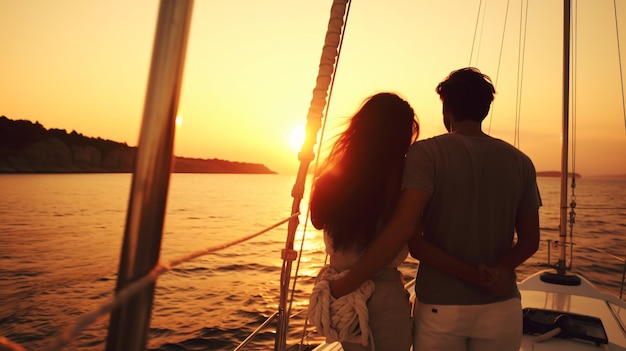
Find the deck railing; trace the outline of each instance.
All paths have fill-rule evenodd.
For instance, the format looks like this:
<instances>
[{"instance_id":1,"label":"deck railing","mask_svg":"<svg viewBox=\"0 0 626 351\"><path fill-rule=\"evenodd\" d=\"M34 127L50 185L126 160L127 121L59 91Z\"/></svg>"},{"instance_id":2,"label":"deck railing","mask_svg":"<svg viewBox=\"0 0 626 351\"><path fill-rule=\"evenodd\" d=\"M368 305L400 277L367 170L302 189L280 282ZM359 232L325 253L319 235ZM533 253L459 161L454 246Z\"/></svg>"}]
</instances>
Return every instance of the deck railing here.
<instances>
[{"instance_id":1,"label":"deck railing","mask_svg":"<svg viewBox=\"0 0 626 351\"><path fill-rule=\"evenodd\" d=\"M602 250L586 245L585 248L607 256L611 258L621 262L622 267L622 271L621 278L619 286L619 293L618 295L620 299L623 299L624 288L626 279L626 259L615 255L606 251ZM558 248L562 243L558 240L544 240L547 244L547 265L554 268L554 266L551 261L551 248L553 247ZM565 243L565 245L570 247L570 250L574 245L574 243ZM570 271L572 267L571 260L572 255L570 255L570 264L568 268Z\"/></svg>"}]
</instances>

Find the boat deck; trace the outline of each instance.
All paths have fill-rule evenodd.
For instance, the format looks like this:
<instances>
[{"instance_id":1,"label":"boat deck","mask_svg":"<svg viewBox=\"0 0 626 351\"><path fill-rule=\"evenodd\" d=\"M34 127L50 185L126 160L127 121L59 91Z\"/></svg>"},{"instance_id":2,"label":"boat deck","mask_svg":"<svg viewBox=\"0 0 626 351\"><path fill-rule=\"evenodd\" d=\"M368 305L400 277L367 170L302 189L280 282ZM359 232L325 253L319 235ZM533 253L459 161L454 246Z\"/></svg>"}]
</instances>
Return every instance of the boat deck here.
<instances>
[{"instance_id":1,"label":"boat deck","mask_svg":"<svg viewBox=\"0 0 626 351\"><path fill-rule=\"evenodd\" d=\"M518 284L522 297L522 308L540 313L545 312L552 315L566 314L578 319L577 330L582 334L586 334L581 338L570 338L554 337L543 340L537 339L537 335L524 334L520 351L576 351L599 350L626 351L626 327L624 323L626 315L626 303L614 296L599 292L588 280L581 276L581 285L562 285L547 283L540 279L542 272L538 272ZM314 351L337 351L342 350L341 343L324 343L316 347ZM407 289L414 298L412 284L408 284ZM599 342L606 336L607 343Z\"/></svg>"},{"instance_id":2,"label":"boat deck","mask_svg":"<svg viewBox=\"0 0 626 351\"><path fill-rule=\"evenodd\" d=\"M522 295L522 307L533 309L571 313L575 316L582 316L601 320L601 327L588 324L583 332L589 335L592 340L595 336L599 338L605 333L608 343L605 349L612 350L626 350L626 329L623 321L626 314L626 304L616 297L597 291L587 279L580 277L582 283L574 286L553 284L542 281L540 277L543 272L539 272L526 279L518 285ZM535 336L525 336L521 350L584 350L599 349L593 341L576 339L572 340L555 337L542 342L535 342Z\"/></svg>"}]
</instances>

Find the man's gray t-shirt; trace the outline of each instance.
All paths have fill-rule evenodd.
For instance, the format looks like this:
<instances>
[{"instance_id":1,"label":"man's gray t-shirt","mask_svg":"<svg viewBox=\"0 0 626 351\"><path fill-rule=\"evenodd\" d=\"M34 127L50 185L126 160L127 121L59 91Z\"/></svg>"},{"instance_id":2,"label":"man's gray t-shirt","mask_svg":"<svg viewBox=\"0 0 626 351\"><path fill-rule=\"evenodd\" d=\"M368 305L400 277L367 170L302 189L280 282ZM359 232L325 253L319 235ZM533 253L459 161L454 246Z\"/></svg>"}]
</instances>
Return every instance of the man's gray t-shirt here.
<instances>
[{"instance_id":1,"label":"man's gray t-shirt","mask_svg":"<svg viewBox=\"0 0 626 351\"><path fill-rule=\"evenodd\" d=\"M471 137L450 133L414 143L408 150L403 181L403 188L421 189L431 194L431 199L423 214L423 229L426 240L441 248L449 254L475 266L482 264L492 265L513 243L517 213L529 213L537 210L541 203L536 181L536 173L532 161L523 153L504 141L490 137ZM416 291L419 300L425 303L462 305L491 303L520 295L516 288L511 296L495 299L481 289L459 279L452 277L424 264L420 264L417 278Z\"/></svg>"}]
</instances>

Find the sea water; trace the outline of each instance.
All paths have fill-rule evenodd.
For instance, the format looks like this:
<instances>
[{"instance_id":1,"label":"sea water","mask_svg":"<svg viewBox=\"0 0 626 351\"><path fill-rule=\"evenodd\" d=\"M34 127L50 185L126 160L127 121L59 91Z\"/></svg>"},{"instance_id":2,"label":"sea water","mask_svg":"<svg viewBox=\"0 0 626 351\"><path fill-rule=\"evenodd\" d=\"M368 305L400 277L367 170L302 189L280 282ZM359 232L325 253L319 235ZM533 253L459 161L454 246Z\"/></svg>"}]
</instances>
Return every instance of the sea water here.
<instances>
[{"instance_id":1,"label":"sea water","mask_svg":"<svg viewBox=\"0 0 626 351\"><path fill-rule=\"evenodd\" d=\"M0 175L0 335L30 350L44 350L66 328L111 299L115 286L132 176L128 174L61 174L57 175ZM149 350L232 350L277 309L282 250L287 232L285 224L254 239L182 264L161 276L156 284L148 344ZM204 248L211 248L260 231L290 216L292 204L291 191L296 177L285 175L172 174L161 248L161 261L168 262ZM571 231L574 244L573 268L586 276L604 292L618 295L624 263L612 256L624 257L626 244L626 179L581 179L567 202L576 201L574 226ZM552 247L548 256L547 241L558 239L559 211L559 180L555 178L538 178L544 206L541 210L542 244L537 254L517 270L520 279L542 268L549 258L555 264L560 250ZM305 309L317 272L325 263L322 234L306 223L307 217L303 213L297 237L305 236L300 263L293 263L298 270L292 315ZM104 350L109 316L105 315L82 332L78 338L67 346L66 350ZM262 331L245 350L265 350L273 348L274 325ZM289 344L299 341L305 322L305 313L299 313L290 323ZM418 263L410 257L400 268L407 277L414 275ZM300 209L306 213L306 197ZM296 249L300 249L301 241L296 239ZM311 337L305 343L319 341Z\"/></svg>"}]
</instances>

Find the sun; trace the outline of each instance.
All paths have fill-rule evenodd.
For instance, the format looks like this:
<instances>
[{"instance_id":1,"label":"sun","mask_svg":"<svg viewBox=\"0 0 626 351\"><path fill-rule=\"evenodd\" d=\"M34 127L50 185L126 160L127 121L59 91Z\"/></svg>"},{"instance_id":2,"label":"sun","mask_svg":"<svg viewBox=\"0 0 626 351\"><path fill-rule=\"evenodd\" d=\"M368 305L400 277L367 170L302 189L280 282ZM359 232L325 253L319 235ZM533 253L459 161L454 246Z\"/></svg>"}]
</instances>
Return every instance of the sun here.
<instances>
[{"instance_id":1,"label":"sun","mask_svg":"<svg viewBox=\"0 0 626 351\"><path fill-rule=\"evenodd\" d=\"M300 126L297 126L292 129L288 136L288 140L290 148L296 151L300 151L300 150L305 139L305 131L304 127Z\"/></svg>"}]
</instances>

